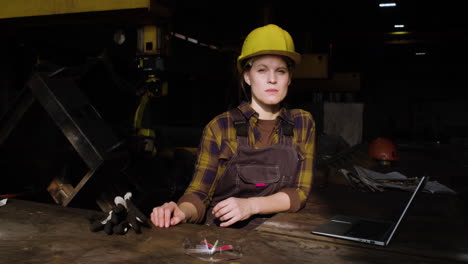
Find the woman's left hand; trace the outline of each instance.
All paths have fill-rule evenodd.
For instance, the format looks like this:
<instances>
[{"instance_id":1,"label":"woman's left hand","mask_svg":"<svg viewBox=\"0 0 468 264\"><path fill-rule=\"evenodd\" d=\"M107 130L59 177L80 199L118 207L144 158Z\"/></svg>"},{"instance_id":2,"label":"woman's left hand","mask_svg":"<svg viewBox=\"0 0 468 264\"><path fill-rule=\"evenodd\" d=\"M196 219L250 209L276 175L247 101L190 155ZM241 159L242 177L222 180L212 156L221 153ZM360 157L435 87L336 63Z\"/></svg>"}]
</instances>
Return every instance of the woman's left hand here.
<instances>
[{"instance_id":1,"label":"woman's left hand","mask_svg":"<svg viewBox=\"0 0 468 264\"><path fill-rule=\"evenodd\" d=\"M253 200L246 198L237 198L231 197L218 203L213 209L212 213L222 222L220 225L222 227L226 227L231 225L239 221L247 219L254 214L255 214L252 205Z\"/></svg>"}]
</instances>

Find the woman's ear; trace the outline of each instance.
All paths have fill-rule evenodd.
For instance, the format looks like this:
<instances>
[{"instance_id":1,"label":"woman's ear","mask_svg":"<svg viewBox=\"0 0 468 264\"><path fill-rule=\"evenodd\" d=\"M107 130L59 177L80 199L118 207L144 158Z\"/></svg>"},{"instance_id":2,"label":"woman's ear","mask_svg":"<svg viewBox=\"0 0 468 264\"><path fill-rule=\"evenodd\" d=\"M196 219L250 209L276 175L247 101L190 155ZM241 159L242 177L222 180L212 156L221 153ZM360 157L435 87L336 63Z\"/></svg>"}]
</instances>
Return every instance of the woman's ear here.
<instances>
[{"instance_id":1,"label":"woman's ear","mask_svg":"<svg viewBox=\"0 0 468 264\"><path fill-rule=\"evenodd\" d=\"M250 78L248 74L248 72L244 72L243 77L244 77L244 81L250 86L251 85Z\"/></svg>"}]
</instances>

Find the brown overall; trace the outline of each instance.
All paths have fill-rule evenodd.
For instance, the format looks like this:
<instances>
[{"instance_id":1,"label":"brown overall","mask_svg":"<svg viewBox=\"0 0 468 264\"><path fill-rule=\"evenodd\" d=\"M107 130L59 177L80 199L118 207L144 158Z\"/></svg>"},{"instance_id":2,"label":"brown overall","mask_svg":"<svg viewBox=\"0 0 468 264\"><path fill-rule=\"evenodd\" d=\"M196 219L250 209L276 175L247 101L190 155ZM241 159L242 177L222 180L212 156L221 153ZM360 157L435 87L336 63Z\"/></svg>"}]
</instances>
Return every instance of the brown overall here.
<instances>
[{"instance_id":1,"label":"brown overall","mask_svg":"<svg viewBox=\"0 0 468 264\"><path fill-rule=\"evenodd\" d=\"M273 194L284 188L293 187L297 179L299 164L299 157L292 143L293 129L293 122L289 120L281 120L279 139L279 143L259 149L252 148L248 143L248 122L239 109L235 108L230 111L233 117L237 133L237 138L238 146L237 151L228 163L225 171L218 182L216 188L211 204L207 209L207 216L205 222L208 225L219 225L220 221L212 213L212 208L219 202L230 197L244 198L266 196ZM235 223L232 227L239 228L253 229L273 215L255 215L246 220Z\"/></svg>"}]
</instances>

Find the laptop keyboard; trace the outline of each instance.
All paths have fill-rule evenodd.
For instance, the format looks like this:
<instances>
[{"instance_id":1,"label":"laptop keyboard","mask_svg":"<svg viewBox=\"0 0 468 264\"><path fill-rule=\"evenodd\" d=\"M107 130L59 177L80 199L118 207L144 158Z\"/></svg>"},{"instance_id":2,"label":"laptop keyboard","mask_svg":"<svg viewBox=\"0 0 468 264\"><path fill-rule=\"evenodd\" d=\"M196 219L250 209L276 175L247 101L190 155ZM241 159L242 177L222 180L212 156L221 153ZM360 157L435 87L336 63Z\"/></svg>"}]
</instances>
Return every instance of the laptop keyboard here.
<instances>
[{"instance_id":1,"label":"laptop keyboard","mask_svg":"<svg viewBox=\"0 0 468 264\"><path fill-rule=\"evenodd\" d=\"M350 229L345 235L349 236L369 239L373 239L377 240L382 238L382 237L392 225L391 223L374 222L372 221L360 220L360 221L353 225Z\"/></svg>"}]
</instances>

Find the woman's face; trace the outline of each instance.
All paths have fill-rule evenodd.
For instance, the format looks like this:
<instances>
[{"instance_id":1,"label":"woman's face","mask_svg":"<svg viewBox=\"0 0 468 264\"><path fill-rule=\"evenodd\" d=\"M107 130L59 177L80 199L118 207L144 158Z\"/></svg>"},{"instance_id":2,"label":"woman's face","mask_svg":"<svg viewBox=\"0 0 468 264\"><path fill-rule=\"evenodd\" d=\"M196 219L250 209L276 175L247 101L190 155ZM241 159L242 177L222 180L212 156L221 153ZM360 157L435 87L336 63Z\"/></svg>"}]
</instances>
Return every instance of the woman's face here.
<instances>
[{"instance_id":1,"label":"woman's face","mask_svg":"<svg viewBox=\"0 0 468 264\"><path fill-rule=\"evenodd\" d=\"M264 55L254 60L250 71L244 72L244 81L251 86L252 103L260 105L268 105L270 106L279 104L286 96L290 82L290 74L286 63L280 56L268 55Z\"/></svg>"}]
</instances>

